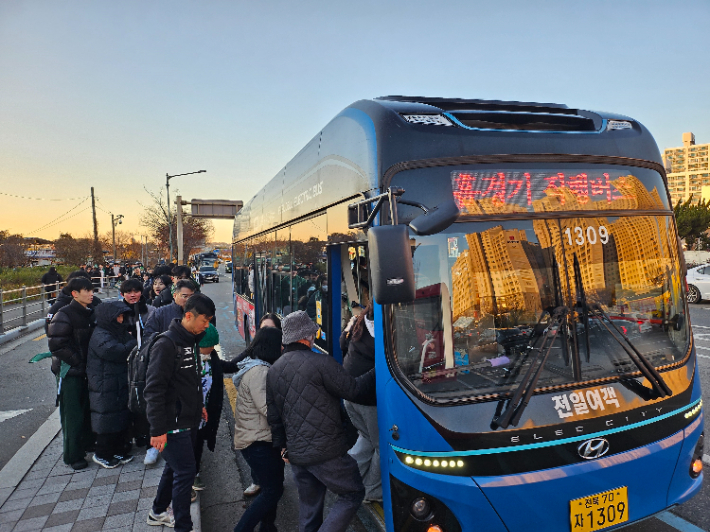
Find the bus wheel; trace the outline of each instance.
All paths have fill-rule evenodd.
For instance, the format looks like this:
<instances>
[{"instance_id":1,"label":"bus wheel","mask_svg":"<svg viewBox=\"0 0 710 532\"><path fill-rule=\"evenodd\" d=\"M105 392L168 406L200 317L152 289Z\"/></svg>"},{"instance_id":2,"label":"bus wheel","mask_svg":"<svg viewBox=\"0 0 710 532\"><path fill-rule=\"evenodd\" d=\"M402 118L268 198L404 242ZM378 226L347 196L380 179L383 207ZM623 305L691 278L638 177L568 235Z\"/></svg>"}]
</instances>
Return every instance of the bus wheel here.
<instances>
[{"instance_id":1,"label":"bus wheel","mask_svg":"<svg viewBox=\"0 0 710 532\"><path fill-rule=\"evenodd\" d=\"M699 303L701 300L701 296L700 292L696 286L692 285L688 285L687 300L688 303Z\"/></svg>"}]
</instances>

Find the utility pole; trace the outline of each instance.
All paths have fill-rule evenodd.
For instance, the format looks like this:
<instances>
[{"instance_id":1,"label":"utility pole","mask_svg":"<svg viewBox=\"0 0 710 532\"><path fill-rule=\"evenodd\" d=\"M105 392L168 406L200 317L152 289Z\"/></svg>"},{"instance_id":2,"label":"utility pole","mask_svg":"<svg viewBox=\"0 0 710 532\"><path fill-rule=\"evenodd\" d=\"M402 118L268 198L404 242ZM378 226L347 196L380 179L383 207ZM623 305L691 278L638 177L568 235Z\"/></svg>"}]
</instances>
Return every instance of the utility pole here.
<instances>
[{"instance_id":1,"label":"utility pole","mask_svg":"<svg viewBox=\"0 0 710 532\"><path fill-rule=\"evenodd\" d=\"M182 199L181 195L176 197L177 213L177 223L178 265L184 265L183 245L184 247L183 236L183 231L182 208Z\"/></svg>"},{"instance_id":2,"label":"utility pole","mask_svg":"<svg viewBox=\"0 0 710 532\"><path fill-rule=\"evenodd\" d=\"M115 264L117 258L116 255L116 251L115 230L115 224L114 215L112 212L111 216L112 232L112 250L113 260Z\"/></svg>"},{"instance_id":3,"label":"utility pole","mask_svg":"<svg viewBox=\"0 0 710 532\"><path fill-rule=\"evenodd\" d=\"M97 222L95 202L94 187L91 187L92 212L93 214L93 228L94 234L93 253L92 251L94 265L102 261L103 255L98 239L98 226Z\"/></svg>"}]
</instances>

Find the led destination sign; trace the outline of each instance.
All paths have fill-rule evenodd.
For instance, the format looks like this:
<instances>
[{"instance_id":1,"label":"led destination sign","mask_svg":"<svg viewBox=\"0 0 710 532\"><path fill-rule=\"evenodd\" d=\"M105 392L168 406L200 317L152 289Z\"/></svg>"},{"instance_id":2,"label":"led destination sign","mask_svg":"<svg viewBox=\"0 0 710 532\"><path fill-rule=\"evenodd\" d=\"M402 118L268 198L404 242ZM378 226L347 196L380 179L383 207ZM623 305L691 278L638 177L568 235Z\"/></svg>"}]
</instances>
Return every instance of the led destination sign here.
<instances>
[{"instance_id":1,"label":"led destination sign","mask_svg":"<svg viewBox=\"0 0 710 532\"><path fill-rule=\"evenodd\" d=\"M470 171L459 170L451 172L451 180L454 199L463 214L480 214L492 212L539 212L564 210L668 209L658 192L663 189L660 175L652 171L633 168L634 174L629 173L629 168L605 168L598 170L570 171L526 171L522 170Z\"/></svg>"}]
</instances>

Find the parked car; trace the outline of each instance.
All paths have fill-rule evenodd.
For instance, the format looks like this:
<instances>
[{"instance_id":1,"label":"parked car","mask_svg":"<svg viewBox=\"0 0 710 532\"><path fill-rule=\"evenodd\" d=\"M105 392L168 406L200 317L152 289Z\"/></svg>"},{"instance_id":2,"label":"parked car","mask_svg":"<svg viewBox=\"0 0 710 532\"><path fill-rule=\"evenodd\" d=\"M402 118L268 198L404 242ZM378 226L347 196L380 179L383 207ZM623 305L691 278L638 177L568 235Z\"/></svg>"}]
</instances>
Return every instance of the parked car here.
<instances>
[{"instance_id":1,"label":"parked car","mask_svg":"<svg viewBox=\"0 0 710 532\"><path fill-rule=\"evenodd\" d=\"M219 274L213 266L201 266L199 272L205 282L209 281L214 282L219 282Z\"/></svg>"},{"instance_id":2,"label":"parked car","mask_svg":"<svg viewBox=\"0 0 710 532\"><path fill-rule=\"evenodd\" d=\"M703 299L710 299L710 265L705 264L688 269L686 277L687 289L687 299L688 303L698 303Z\"/></svg>"}]
</instances>

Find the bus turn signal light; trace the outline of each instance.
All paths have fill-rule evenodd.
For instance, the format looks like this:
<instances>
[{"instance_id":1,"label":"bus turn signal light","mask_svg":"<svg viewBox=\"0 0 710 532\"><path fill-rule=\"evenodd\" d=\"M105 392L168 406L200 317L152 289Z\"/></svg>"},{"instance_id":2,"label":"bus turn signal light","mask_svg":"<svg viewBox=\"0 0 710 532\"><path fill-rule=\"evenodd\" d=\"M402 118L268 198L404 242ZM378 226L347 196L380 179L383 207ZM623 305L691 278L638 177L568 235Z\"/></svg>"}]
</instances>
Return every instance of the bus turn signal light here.
<instances>
[{"instance_id":1,"label":"bus turn signal light","mask_svg":"<svg viewBox=\"0 0 710 532\"><path fill-rule=\"evenodd\" d=\"M703 466L702 459L698 459L700 458L694 460L691 467L692 475L694 477L698 477L702 471Z\"/></svg>"},{"instance_id":2,"label":"bus turn signal light","mask_svg":"<svg viewBox=\"0 0 710 532\"><path fill-rule=\"evenodd\" d=\"M427 532L443 532L443 528L438 525L430 525L427 530Z\"/></svg>"}]
</instances>

